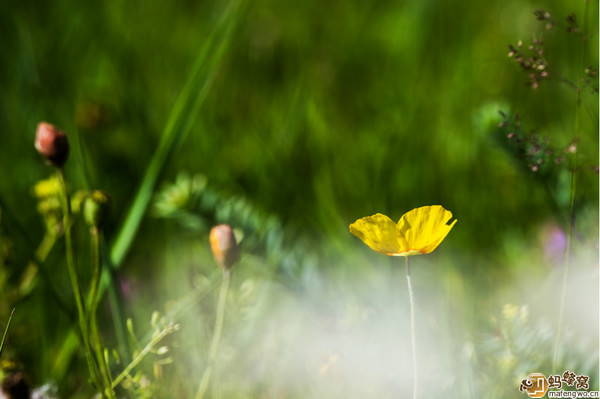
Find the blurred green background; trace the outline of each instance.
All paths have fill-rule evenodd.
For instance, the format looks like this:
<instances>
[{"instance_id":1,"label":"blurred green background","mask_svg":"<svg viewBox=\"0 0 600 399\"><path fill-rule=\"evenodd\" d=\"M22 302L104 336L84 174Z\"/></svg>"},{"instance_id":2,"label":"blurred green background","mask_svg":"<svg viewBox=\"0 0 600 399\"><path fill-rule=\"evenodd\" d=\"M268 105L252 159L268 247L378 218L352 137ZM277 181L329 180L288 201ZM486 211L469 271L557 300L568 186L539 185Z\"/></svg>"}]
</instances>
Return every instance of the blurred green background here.
<instances>
[{"instance_id":1,"label":"blurred green background","mask_svg":"<svg viewBox=\"0 0 600 399\"><path fill-rule=\"evenodd\" d=\"M500 0L455 2L411 1L348 1L344 2L260 0L248 3L236 18L235 27L189 132L175 145L156 184L164 194L179 175L181 198L154 196L120 272L135 293L125 310L126 316L148 321L152 310L180 297L196 275L208 275L214 268L208 251L207 230L213 223L226 222L243 231L246 256L240 267L243 277L259 273L267 263L272 273L263 278L286 287L286 292L319 292L318 298L358 289L361 278L368 287L380 287L398 279L398 307L405 303L402 270L370 250L347 232L350 222L379 211L396 220L409 209L440 203L460 221L440 248L428 258L415 260L417 291L451 295L459 318L439 322L458 343L465 335L476 344L505 303L544 302L513 288L519 276L561 275L561 242L568 206L569 174L565 162L534 172L508 142L499 110L522 121L521 133L546 137L556 159L571 142L575 123L577 93L563 80L578 81L582 68L598 65L598 2L589 2L588 36L583 53L581 35L567 33L565 17L573 12L583 29L585 2ZM15 284L45 231L31 187L52 173L32 147L37 122L51 122L67 132L73 149L65 170L72 190L100 188L109 192L114 200L106 241L113 242L160 139L173 108L200 53L225 10L227 2L171 1L38 2L28 0L5 3L0 18L0 123L0 201L4 245L2 290ZM20 299L7 354L21 363L36 386L54 380L62 392L74 392L85 375L66 377L50 369L69 323L66 318L36 320L37 315L55 311L43 283L28 298ZM598 216L598 101L596 76L583 93L578 148L575 250L586 272L597 275ZM543 37L549 76L536 91L526 85L529 76L508 56L508 44L528 43ZM558 23L548 31L533 13L543 7ZM47 262L58 272L63 269L60 241ZM499 365L482 356L474 368L496 370ZM5 320L14 303L5 298L0 305L0 316ZM108 315L104 333L109 346L115 346ZM597 326L589 338L597 361ZM584 301L597 320L597 300ZM193 176L199 181L193 194L186 192ZM79 241L85 259L87 242L84 233ZM65 370L76 370L77 360L68 360ZM56 276L57 285L66 284L66 277ZM597 373L597 362L586 369ZM184 374L173 371L175 382Z\"/></svg>"}]
</instances>

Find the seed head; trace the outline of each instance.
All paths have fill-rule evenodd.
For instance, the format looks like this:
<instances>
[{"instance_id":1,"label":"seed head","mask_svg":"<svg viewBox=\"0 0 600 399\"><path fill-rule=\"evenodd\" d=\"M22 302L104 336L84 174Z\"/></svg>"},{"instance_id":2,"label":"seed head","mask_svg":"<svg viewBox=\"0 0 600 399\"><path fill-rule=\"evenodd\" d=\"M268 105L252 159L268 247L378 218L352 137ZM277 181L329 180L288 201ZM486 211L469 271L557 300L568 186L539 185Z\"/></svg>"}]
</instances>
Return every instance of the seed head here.
<instances>
[{"instance_id":1,"label":"seed head","mask_svg":"<svg viewBox=\"0 0 600 399\"><path fill-rule=\"evenodd\" d=\"M544 20L548 20L551 18L551 14L544 10L536 10L534 13L538 20L542 21Z\"/></svg>"},{"instance_id":2,"label":"seed head","mask_svg":"<svg viewBox=\"0 0 600 399\"><path fill-rule=\"evenodd\" d=\"M222 224L212 228L210 234L210 243L214 258L217 264L223 269L228 270L232 268L240 259L240 250L232 229L229 225Z\"/></svg>"},{"instance_id":3,"label":"seed head","mask_svg":"<svg viewBox=\"0 0 600 399\"><path fill-rule=\"evenodd\" d=\"M47 122L40 122L37 127L35 142L35 148L45 159L48 164L57 167L62 167L68 158L69 150L69 146L66 134Z\"/></svg>"}]
</instances>

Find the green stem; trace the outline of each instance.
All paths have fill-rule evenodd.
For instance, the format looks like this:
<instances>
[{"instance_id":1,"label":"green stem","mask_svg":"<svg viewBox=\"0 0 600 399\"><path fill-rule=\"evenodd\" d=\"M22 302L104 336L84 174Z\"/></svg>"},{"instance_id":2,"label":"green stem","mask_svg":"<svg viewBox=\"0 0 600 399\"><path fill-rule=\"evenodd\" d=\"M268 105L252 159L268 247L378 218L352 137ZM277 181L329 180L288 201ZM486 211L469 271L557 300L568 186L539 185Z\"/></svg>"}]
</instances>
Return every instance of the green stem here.
<instances>
[{"instance_id":1,"label":"green stem","mask_svg":"<svg viewBox=\"0 0 600 399\"><path fill-rule=\"evenodd\" d=\"M219 295L215 325L213 336L209 352L208 363L203 375L195 399L203 399L209 384L213 368L218 351L222 333L226 300L231 278L231 274L229 270L223 270L223 277Z\"/></svg>"},{"instance_id":2,"label":"green stem","mask_svg":"<svg viewBox=\"0 0 600 399\"><path fill-rule=\"evenodd\" d=\"M131 352L127 336L124 318L124 302L122 293L117 276L117 269L112 268L109 263L108 267L110 267L107 274L110 278L108 289L108 298L115 330L115 335L117 339L118 346L121 358L126 362L131 360Z\"/></svg>"},{"instance_id":3,"label":"green stem","mask_svg":"<svg viewBox=\"0 0 600 399\"><path fill-rule=\"evenodd\" d=\"M108 288L108 296L118 348L121 359L126 363L131 362L131 352L127 338L124 313L124 303L121 289L120 289L117 276L117 269L113 267L110 261L110 255L107 253L104 239L101 235L101 257L103 266L98 289L98 296L102 295L103 286ZM88 299L88 305L90 302L88 297Z\"/></svg>"},{"instance_id":4,"label":"green stem","mask_svg":"<svg viewBox=\"0 0 600 399\"><path fill-rule=\"evenodd\" d=\"M92 263L92 275L90 291L91 304L88 316L90 325L91 335L96 356L96 360L99 365L103 380L106 388L105 393L109 399L115 399L114 391L110 388L112 383L109 369L104 356L101 340L98 330L97 319L97 310L99 301L98 290L100 281L102 260L101 255L101 246L100 241L101 233L98 227L93 227L90 229L91 241Z\"/></svg>"},{"instance_id":5,"label":"green stem","mask_svg":"<svg viewBox=\"0 0 600 399\"><path fill-rule=\"evenodd\" d=\"M564 258L564 265L562 281L562 289L558 324L556 337L554 347L553 364L552 369L554 374L557 370L564 319L568 274L570 262L575 219L574 209L576 186L577 156L577 148L572 153L570 171L569 196L569 213L566 244ZM583 42L581 46L580 59L580 70L579 79L577 83L577 95L573 136L572 145L577 145L579 135L582 106L583 78L584 62L586 46L587 25L589 5L589 0L585 1Z\"/></svg>"},{"instance_id":6,"label":"green stem","mask_svg":"<svg viewBox=\"0 0 600 399\"><path fill-rule=\"evenodd\" d=\"M119 385L125 377L127 377L131 372L158 343L166 336L173 331L173 329L165 328L155 335L152 339L137 355L128 365L113 381L110 387L113 389Z\"/></svg>"},{"instance_id":7,"label":"green stem","mask_svg":"<svg viewBox=\"0 0 600 399\"><path fill-rule=\"evenodd\" d=\"M124 305L116 274L116 270L110 265L110 257L107 252L103 235L101 233L99 247L101 251L99 255L101 263L100 267L101 273L98 282L97 293L93 294L99 297L98 301L102 295L103 285L108 288L108 294L109 304L112 316L119 354L124 363L131 362L130 350L127 339L126 329L124 321L123 311ZM87 299L87 309L90 309L92 302L92 292L89 292Z\"/></svg>"},{"instance_id":8,"label":"green stem","mask_svg":"<svg viewBox=\"0 0 600 399\"><path fill-rule=\"evenodd\" d=\"M45 258L43 259L37 256L42 253L40 250L42 246L46 247L50 238L48 235L53 233L46 232L46 235L38 248L34 250L32 241L27 231L15 216L16 213L11 210L0 195L0 211L6 210L6 212L0 214L2 218L6 217L6 221L10 224L14 231L20 234L30 251L37 255L30 260L30 263L37 263L41 276L45 281L50 289L51 297L56 300L60 308L64 310L68 317L74 321L75 319L70 308L62 298L59 291L53 283L49 273L44 263ZM24 286L22 277L19 285L18 292L21 300L26 293L23 292ZM47 247L48 254L51 248ZM54 241L57 239L54 236ZM27 274L27 271L22 274Z\"/></svg>"},{"instance_id":9,"label":"green stem","mask_svg":"<svg viewBox=\"0 0 600 399\"><path fill-rule=\"evenodd\" d=\"M97 388L102 392L102 383L95 363L93 359L93 353L90 345L88 328L84 302L78 276L75 252L72 240L71 231L71 217L70 202L66 187L64 172L62 168L58 168L57 171L58 178L61 189L61 195L63 212L63 216L68 272L75 299L78 315L78 321L89 370L93 381Z\"/></svg>"},{"instance_id":10,"label":"green stem","mask_svg":"<svg viewBox=\"0 0 600 399\"><path fill-rule=\"evenodd\" d=\"M25 296L29 295L33 289L36 283L38 271L50 290L50 295L69 318L70 320L75 321L75 317L71 308L65 301L53 282L50 276L51 274L48 270L45 264L46 258L55 244L58 237L58 232L47 230L41 242L35 250L34 250L32 241L24 227L14 215L15 215L0 196L0 217L6 216L6 219L15 232L19 232L22 238L25 242L30 252L34 253L21 277L17 290L18 298L17 302L23 300ZM1 214L2 210L8 211Z\"/></svg>"},{"instance_id":11,"label":"green stem","mask_svg":"<svg viewBox=\"0 0 600 399\"><path fill-rule=\"evenodd\" d=\"M0 357L4 346L5 342L10 325L15 311L14 307L10 315L6 326L4 332L2 339L2 340L0 343Z\"/></svg>"},{"instance_id":12,"label":"green stem","mask_svg":"<svg viewBox=\"0 0 600 399\"><path fill-rule=\"evenodd\" d=\"M414 295L411 280L410 266L409 257L405 255L408 288L410 307L410 314L411 336L412 357L413 369L413 399L417 398L418 379L417 364L416 345L415 324L414 301Z\"/></svg>"}]
</instances>

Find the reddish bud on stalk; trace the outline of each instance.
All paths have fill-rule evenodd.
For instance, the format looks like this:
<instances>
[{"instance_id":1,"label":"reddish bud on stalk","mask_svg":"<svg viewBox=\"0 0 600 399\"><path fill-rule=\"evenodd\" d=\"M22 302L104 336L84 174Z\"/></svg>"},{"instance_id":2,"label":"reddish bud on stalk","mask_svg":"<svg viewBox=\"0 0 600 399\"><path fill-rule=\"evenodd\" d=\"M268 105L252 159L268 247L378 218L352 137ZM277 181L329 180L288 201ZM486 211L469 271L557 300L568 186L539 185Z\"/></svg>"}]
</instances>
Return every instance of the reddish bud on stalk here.
<instances>
[{"instance_id":1,"label":"reddish bud on stalk","mask_svg":"<svg viewBox=\"0 0 600 399\"><path fill-rule=\"evenodd\" d=\"M35 148L45 159L48 164L57 167L62 167L68 158L69 146L66 134L47 122L40 122L37 127L35 142Z\"/></svg>"},{"instance_id":2,"label":"reddish bud on stalk","mask_svg":"<svg viewBox=\"0 0 600 399\"><path fill-rule=\"evenodd\" d=\"M232 229L229 225L222 224L212 228L210 234L210 243L214 258L217 264L223 269L228 270L238 262L240 258L240 250Z\"/></svg>"}]
</instances>

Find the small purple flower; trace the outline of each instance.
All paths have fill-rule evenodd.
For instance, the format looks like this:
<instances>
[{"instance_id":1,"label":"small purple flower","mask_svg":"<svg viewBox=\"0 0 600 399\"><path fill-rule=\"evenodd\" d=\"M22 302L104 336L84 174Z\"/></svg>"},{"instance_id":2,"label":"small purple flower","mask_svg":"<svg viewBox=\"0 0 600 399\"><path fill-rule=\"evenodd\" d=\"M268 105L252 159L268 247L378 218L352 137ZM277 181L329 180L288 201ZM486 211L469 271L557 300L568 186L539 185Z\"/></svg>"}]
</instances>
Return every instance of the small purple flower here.
<instances>
[{"instance_id":1,"label":"small purple flower","mask_svg":"<svg viewBox=\"0 0 600 399\"><path fill-rule=\"evenodd\" d=\"M566 241L567 241L565 232L559 227L555 225L551 226L543 230L543 249L545 257L549 259L553 259L563 256L566 246Z\"/></svg>"}]
</instances>

